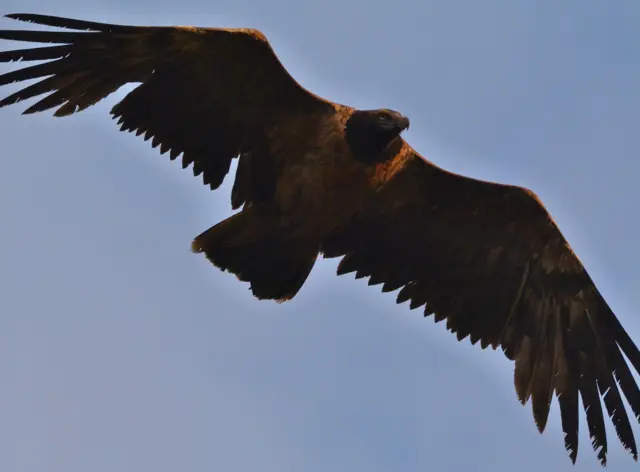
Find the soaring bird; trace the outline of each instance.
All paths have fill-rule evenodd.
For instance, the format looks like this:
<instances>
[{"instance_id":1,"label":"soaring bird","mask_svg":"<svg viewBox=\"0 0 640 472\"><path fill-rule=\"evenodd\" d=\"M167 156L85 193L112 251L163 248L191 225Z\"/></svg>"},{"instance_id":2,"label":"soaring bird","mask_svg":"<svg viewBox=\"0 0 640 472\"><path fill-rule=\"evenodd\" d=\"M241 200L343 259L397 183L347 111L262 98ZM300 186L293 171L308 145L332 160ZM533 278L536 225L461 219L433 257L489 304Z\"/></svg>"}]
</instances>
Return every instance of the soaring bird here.
<instances>
[{"instance_id":1,"label":"soaring bird","mask_svg":"<svg viewBox=\"0 0 640 472\"><path fill-rule=\"evenodd\" d=\"M592 444L602 465L606 463L608 447L601 397L621 444L637 459L637 446L622 396L626 398L636 418L640 416L640 392L623 353L636 371L640 371L640 352L606 302L539 198L529 189L478 180L449 172L426 160L400 136L410 123L401 113L389 109L361 110L329 101L306 90L284 68L264 35L256 29L124 26L33 14L10 14L8 18L71 30L1 30L0 39L53 44L46 47L0 51L0 61L45 61L0 75L0 86L32 79L41 79L1 100L0 107L47 94L23 113L35 113L55 108L58 117L82 111L128 83L140 84L110 110L123 131L136 132L173 160L182 155L182 168L190 166L212 190L220 187L234 157L239 159L231 196L232 208L241 210L194 238L191 250L205 255L214 265L248 283L255 297L283 302L296 296L320 255L341 258L337 274L354 273L386 292L398 291L397 303L409 301L410 308L424 307L424 314L442 322L459 338L501 350L515 364L514 381L518 399L524 404L531 400L534 419L540 433L545 429L554 392L559 402L565 446L574 464L578 448L579 396L583 403Z\"/></svg>"}]
</instances>

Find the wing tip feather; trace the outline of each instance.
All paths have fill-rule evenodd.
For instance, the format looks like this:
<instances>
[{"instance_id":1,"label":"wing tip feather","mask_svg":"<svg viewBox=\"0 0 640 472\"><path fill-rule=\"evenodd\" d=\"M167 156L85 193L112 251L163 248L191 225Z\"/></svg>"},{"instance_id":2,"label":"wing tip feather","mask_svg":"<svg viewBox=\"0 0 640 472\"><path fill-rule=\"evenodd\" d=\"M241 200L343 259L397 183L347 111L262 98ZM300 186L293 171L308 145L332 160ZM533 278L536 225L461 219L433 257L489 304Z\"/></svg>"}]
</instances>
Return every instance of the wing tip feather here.
<instances>
[{"instance_id":1,"label":"wing tip feather","mask_svg":"<svg viewBox=\"0 0 640 472\"><path fill-rule=\"evenodd\" d=\"M59 28L99 32L111 31L115 29L126 29L126 26L82 20L64 17L49 15L29 13L10 13L3 16L14 20L35 24Z\"/></svg>"}]
</instances>

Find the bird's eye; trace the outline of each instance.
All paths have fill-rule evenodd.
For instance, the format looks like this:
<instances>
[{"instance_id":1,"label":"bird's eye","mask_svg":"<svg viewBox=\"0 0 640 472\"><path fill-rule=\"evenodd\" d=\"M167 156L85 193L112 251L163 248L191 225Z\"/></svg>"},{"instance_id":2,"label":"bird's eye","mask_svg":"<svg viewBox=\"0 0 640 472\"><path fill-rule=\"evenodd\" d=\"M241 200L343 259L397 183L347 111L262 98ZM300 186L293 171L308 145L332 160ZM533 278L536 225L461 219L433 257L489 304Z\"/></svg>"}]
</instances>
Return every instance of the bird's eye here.
<instances>
[{"instance_id":1,"label":"bird's eye","mask_svg":"<svg viewBox=\"0 0 640 472\"><path fill-rule=\"evenodd\" d=\"M380 121L383 121L387 119L388 118L384 115L380 115L379 118Z\"/></svg>"}]
</instances>

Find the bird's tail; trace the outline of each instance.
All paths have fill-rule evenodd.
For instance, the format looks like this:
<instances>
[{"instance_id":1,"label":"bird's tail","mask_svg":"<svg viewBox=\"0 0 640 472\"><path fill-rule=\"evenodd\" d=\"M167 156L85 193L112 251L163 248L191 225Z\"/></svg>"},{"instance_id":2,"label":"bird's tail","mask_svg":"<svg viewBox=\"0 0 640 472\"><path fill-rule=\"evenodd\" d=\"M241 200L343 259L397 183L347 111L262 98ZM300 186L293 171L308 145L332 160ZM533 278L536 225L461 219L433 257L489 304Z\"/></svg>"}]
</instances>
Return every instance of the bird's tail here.
<instances>
[{"instance_id":1,"label":"bird's tail","mask_svg":"<svg viewBox=\"0 0 640 472\"><path fill-rule=\"evenodd\" d=\"M0 62L27 61L47 61L42 63L9 72L0 76L0 86L32 79L43 79L20 90L0 101L0 107L12 104L44 94L51 93L24 111L25 115L58 107L54 116L65 116L85 109L101 100L128 83L143 82L165 61L169 60L171 54L158 54L157 49L168 44L178 48L180 43L174 35L186 34L182 30L160 27L123 26L34 14L11 14L6 17L42 25L83 31L7 30L0 30L0 39L42 43L54 43L50 46L6 51L0 51Z\"/></svg>"},{"instance_id":2,"label":"bird's tail","mask_svg":"<svg viewBox=\"0 0 640 472\"><path fill-rule=\"evenodd\" d=\"M209 261L222 270L235 274L239 280L249 282L254 296L259 299L269 299L283 302L291 299L298 293L311 271L319 254L319 244L313 237L302 235L294 235L278 226L278 221L273 215L256 211L252 208L236 214L205 231L195 238L192 244L192 252L204 253Z\"/></svg>"}]
</instances>

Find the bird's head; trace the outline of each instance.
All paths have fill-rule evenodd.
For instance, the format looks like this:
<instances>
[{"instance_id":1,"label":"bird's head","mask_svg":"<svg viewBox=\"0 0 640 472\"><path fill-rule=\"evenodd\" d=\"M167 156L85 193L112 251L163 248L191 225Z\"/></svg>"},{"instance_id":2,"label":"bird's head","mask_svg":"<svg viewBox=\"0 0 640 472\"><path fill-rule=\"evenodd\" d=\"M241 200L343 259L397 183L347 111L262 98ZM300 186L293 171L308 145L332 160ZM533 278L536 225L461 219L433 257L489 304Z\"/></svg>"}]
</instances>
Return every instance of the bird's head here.
<instances>
[{"instance_id":1,"label":"bird's head","mask_svg":"<svg viewBox=\"0 0 640 472\"><path fill-rule=\"evenodd\" d=\"M372 123L380 132L385 133L391 132L398 135L403 131L409 128L410 122L408 118L397 111L386 109L380 109L364 112L369 114Z\"/></svg>"},{"instance_id":2,"label":"bird's head","mask_svg":"<svg viewBox=\"0 0 640 472\"><path fill-rule=\"evenodd\" d=\"M375 110L358 110L353 113L348 121L347 126L351 125L361 127L372 133L386 134L391 133L397 136L404 130L409 128L410 123L408 118L396 111L388 109L377 109Z\"/></svg>"},{"instance_id":3,"label":"bird's head","mask_svg":"<svg viewBox=\"0 0 640 472\"><path fill-rule=\"evenodd\" d=\"M383 152L391 142L395 140L403 131L409 128L409 119L400 113L396 111L388 109L379 109L375 110L358 110L354 111L347 121L345 129L346 137L354 153L368 160L377 161Z\"/></svg>"}]
</instances>

